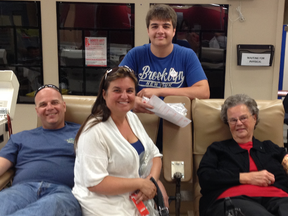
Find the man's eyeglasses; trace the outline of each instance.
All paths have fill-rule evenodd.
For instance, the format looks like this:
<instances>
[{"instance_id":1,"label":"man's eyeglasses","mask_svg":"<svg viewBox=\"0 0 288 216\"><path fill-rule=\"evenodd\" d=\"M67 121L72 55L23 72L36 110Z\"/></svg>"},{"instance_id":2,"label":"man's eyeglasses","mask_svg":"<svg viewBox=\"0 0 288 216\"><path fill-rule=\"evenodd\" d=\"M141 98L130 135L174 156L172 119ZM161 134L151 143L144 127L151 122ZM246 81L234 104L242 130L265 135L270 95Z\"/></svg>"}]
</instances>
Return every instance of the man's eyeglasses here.
<instances>
[{"instance_id":1,"label":"man's eyeglasses","mask_svg":"<svg viewBox=\"0 0 288 216\"><path fill-rule=\"evenodd\" d=\"M61 93L60 89L56 86L52 84L46 84L42 86L37 89L34 95L34 98L36 96L38 92L45 88L52 88L56 90L61 94Z\"/></svg>"},{"instance_id":2,"label":"man's eyeglasses","mask_svg":"<svg viewBox=\"0 0 288 216\"><path fill-rule=\"evenodd\" d=\"M230 125L236 125L239 119L242 123L248 122L247 121L249 117L248 115L244 115L242 116L241 116L238 118L237 119L233 118L229 119L228 122Z\"/></svg>"}]
</instances>

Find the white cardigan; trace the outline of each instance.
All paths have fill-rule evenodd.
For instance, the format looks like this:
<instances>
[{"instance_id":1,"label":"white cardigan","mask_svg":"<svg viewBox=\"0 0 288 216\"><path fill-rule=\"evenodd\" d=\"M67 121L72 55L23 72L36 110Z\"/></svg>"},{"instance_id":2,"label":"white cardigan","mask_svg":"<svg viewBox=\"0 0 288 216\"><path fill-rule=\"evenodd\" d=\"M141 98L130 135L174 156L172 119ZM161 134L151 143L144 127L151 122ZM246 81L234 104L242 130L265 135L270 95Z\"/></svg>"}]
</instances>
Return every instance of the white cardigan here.
<instances>
[{"instance_id":1,"label":"white cardigan","mask_svg":"<svg viewBox=\"0 0 288 216\"><path fill-rule=\"evenodd\" d=\"M101 122L94 126L90 129L82 133L78 141L78 146L76 152L76 158L74 172L74 180L75 184L72 190L73 193L81 205L83 216L88 216L92 215L97 216L103 215L104 216L117 215L122 216L127 215L131 216L138 215L138 211L132 202L129 197L130 193L128 193L112 196L104 195L89 191L87 187L91 187L98 184L108 175L117 177L130 178L139 178L140 159L136 150L121 134L111 117L105 122ZM135 114L130 111L127 114L128 121L131 128L134 133L142 143L145 150L144 159L141 165L145 166L149 161L155 157L162 157L158 149L148 135L136 114Z\"/></svg>"}]
</instances>

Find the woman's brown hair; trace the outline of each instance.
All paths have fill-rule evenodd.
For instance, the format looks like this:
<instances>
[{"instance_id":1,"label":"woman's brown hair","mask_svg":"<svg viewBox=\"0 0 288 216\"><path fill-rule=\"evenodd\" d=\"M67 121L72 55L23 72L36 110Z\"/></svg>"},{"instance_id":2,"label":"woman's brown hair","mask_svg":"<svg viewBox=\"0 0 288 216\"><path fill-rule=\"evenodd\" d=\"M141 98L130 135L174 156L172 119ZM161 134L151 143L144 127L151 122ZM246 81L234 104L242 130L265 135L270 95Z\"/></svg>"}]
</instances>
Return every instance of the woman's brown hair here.
<instances>
[{"instance_id":1,"label":"woman's brown hair","mask_svg":"<svg viewBox=\"0 0 288 216\"><path fill-rule=\"evenodd\" d=\"M84 129L87 124L87 122L93 119L85 131L89 130L91 128L100 122L105 122L110 117L111 113L110 109L107 107L105 99L103 97L103 89L106 93L111 82L121 78L129 77L135 84L135 95L136 93L137 83L137 79L134 74L134 71L126 66L122 66L120 67L116 67L112 69L106 71L106 72L102 78L100 84L98 94L96 99L91 110L91 114L89 115L81 126L75 138L74 147L75 151L77 148L77 144L80 136Z\"/></svg>"}]
</instances>

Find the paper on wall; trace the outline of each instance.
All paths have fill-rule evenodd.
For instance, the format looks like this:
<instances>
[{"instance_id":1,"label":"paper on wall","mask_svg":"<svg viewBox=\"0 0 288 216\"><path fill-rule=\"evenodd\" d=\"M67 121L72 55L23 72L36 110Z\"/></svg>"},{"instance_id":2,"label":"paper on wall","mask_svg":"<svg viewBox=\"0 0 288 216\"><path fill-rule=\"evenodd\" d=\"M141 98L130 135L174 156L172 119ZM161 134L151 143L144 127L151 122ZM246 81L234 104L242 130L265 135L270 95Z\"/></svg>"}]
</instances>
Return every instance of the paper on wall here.
<instances>
[{"instance_id":1,"label":"paper on wall","mask_svg":"<svg viewBox=\"0 0 288 216\"><path fill-rule=\"evenodd\" d=\"M147 109L153 112L158 116L179 126L183 128L184 127L191 123L191 120L186 117L182 115L172 108L165 103L165 102L155 95L151 95L153 96L148 100L147 99L147 103L154 107L153 109Z\"/></svg>"}]
</instances>

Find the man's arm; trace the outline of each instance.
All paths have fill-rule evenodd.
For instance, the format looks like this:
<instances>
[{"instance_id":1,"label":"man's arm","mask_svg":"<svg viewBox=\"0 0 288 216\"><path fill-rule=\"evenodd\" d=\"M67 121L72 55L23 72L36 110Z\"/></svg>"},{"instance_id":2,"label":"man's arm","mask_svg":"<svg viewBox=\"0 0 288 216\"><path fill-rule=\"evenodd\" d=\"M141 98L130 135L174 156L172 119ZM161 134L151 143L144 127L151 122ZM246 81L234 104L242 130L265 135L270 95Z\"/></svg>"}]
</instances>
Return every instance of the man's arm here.
<instances>
[{"instance_id":1,"label":"man's arm","mask_svg":"<svg viewBox=\"0 0 288 216\"><path fill-rule=\"evenodd\" d=\"M137 96L142 97L144 96L150 98L153 94L159 97L174 96L186 96L190 98L191 100L195 98L202 99L208 99L210 96L210 92L209 85L207 80L201 80L189 87L177 88L145 88L138 92Z\"/></svg>"},{"instance_id":2,"label":"man's arm","mask_svg":"<svg viewBox=\"0 0 288 216\"><path fill-rule=\"evenodd\" d=\"M150 111L145 108L153 109L154 108L150 105L142 101L142 97L144 96L149 98L153 95L155 95L159 97L174 96L186 96L190 98L191 100L195 98L202 99L207 99L211 96L210 95L209 85L207 80L201 80L196 83L190 87L176 88L145 88L138 92L135 102L133 110L134 112L143 113L147 113L152 114L154 113Z\"/></svg>"},{"instance_id":3,"label":"man's arm","mask_svg":"<svg viewBox=\"0 0 288 216\"><path fill-rule=\"evenodd\" d=\"M2 157L0 157L0 176L4 174L7 170L13 166L13 163L7 159Z\"/></svg>"}]
</instances>

